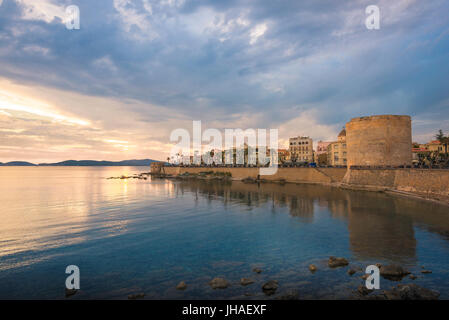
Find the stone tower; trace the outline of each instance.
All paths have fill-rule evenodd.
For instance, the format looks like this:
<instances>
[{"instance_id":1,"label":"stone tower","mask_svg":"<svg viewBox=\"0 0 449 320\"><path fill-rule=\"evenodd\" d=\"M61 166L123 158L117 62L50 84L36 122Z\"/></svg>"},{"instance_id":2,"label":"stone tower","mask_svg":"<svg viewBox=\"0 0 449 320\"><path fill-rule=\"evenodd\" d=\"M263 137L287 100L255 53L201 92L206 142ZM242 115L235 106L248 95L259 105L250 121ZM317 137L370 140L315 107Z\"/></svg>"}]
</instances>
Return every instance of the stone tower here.
<instances>
[{"instance_id":1,"label":"stone tower","mask_svg":"<svg viewBox=\"0 0 449 320\"><path fill-rule=\"evenodd\" d=\"M404 115L376 115L374 116L361 117L352 119L346 125L347 161L349 169L352 166L392 166L411 165L412 161L412 152L411 117Z\"/></svg>"}]
</instances>

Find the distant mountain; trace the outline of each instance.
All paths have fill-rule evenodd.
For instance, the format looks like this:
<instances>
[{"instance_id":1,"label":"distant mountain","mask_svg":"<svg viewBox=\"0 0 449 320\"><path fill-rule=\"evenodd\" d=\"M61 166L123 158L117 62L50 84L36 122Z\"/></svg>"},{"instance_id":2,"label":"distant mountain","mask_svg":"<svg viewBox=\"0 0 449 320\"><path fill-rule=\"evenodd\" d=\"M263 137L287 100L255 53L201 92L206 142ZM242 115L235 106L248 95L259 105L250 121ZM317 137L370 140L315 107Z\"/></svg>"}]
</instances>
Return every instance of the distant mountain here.
<instances>
[{"instance_id":1,"label":"distant mountain","mask_svg":"<svg viewBox=\"0 0 449 320\"><path fill-rule=\"evenodd\" d=\"M127 160L115 162L116 161L106 161L84 160L79 161L75 160L70 160L54 163L42 163L37 166L149 166L153 162L158 162L157 160L147 159L143 159L141 160ZM15 162L1 163L0 162L0 166L36 166L38 165L27 162L17 161L13 161Z\"/></svg>"},{"instance_id":2,"label":"distant mountain","mask_svg":"<svg viewBox=\"0 0 449 320\"><path fill-rule=\"evenodd\" d=\"M35 166L37 165L32 163L21 161L11 161L13 162L1 163L0 162L0 166Z\"/></svg>"}]
</instances>

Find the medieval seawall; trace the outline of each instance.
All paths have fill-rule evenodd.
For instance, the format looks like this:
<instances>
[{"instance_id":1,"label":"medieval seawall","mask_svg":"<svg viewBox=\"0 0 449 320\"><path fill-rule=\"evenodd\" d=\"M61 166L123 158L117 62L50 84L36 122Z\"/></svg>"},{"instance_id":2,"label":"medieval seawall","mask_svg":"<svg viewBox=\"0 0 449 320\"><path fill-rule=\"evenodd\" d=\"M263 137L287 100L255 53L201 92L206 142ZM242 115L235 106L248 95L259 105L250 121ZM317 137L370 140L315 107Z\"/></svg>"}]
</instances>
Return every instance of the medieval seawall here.
<instances>
[{"instance_id":1,"label":"medieval seawall","mask_svg":"<svg viewBox=\"0 0 449 320\"><path fill-rule=\"evenodd\" d=\"M422 198L441 201L449 204L449 170L439 169L352 169L347 171L340 186L348 188L381 191L390 191L403 194L414 195Z\"/></svg>"},{"instance_id":2,"label":"medieval seawall","mask_svg":"<svg viewBox=\"0 0 449 320\"><path fill-rule=\"evenodd\" d=\"M260 178L271 182L282 181L296 183L334 184L337 184L341 182L347 170L343 168L278 168L277 173L273 175L268 175L260 176ZM259 168L205 168L183 167L164 167L164 172L168 174L176 175L184 173L197 174L204 171L225 172L230 172L233 179L240 180L247 178L257 179L259 175Z\"/></svg>"},{"instance_id":3,"label":"medieval seawall","mask_svg":"<svg viewBox=\"0 0 449 320\"><path fill-rule=\"evenodd\" d=\"M427 169L354 169L348 170L345 168L278 168L277 174L266 176L260 176L263 180L275 182L283 181L293 183L306 183L330 185L346 188L362 190L394 192L400 194L409 195L431 200L437 200L449 204L449 170ZM163 170L166 174L176 175L184 173L197 174L204 171L225 172L230 172L233 179L240 180L247 178L257 179L259 174L259 168L205 168L183 167L164 167Z\"/></svg>"}]
</instances>

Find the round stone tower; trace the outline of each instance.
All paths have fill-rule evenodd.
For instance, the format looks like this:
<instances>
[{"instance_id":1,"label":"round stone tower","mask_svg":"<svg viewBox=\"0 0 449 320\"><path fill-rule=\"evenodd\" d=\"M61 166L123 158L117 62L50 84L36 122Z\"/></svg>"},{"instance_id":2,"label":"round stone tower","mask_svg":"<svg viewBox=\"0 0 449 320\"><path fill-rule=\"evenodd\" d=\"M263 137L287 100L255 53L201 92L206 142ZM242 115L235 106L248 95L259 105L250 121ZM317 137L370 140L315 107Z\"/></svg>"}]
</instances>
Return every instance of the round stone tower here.
<instances>
[{"instance_id":1,"label":"round stone tower","mask_svg":"<svg viewBox=\"0 0 449 320\"><path fill-rule=\"evenodd\" d=\"M361 117L352 119L346 125L347 161L349 169L352 166L392 166L411 165L412 161L412 153L411 120L410 116L400 115L377 115L373 116Z\"/></svg>"}]
</instances>

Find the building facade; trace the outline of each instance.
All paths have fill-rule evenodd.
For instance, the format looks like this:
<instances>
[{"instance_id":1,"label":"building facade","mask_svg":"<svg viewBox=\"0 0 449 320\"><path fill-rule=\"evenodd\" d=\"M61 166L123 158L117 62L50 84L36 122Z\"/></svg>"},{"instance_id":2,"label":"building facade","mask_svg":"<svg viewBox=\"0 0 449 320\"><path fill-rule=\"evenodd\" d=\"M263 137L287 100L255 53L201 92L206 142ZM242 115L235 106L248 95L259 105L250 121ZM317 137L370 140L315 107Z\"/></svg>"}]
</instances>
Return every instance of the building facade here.
<instances>
[{"instance_id":1,"label":"building facade","mask_svg":"<svg viewBox=\"0 0 449 320\"><path fill-rule=\"evenodd\" d=\"M313 141L310 137L306 137L298 136L299 137L289 138L289 149L291 161L296 162L314 162L313 155Z\"/></svg>"},{"instance_id":2,"label":"building facade","mask_svg":"<svg viewBox=\"0 0 449 320\"><path fill-rule=\"evenodd\" d=\"M445 152L443 144L439 141L437 140L433 140L435 141L430 141L429 143L425 145L428 150L428 151L437 153L438 154L444 153Z\"/></svg>"},{"instance_id":3,"label":"building facade","mask_svg":"<svg viewBox=\"0 0 449 320\"><path fill-rule=\"evenodd\" d=\"M283 163L291 161L290 160L290 154L289 150L285 149L278 149L278 153L279 163Z\"/></svg>"},{"instance_id":4,"label":"building facade","mask_svg":"<svg viewBox=\"0 0 449 320\"><path fill-rule=\"evenodd\" d=\"M322 154L327 154L327 149L328 145L332 143L331 141L320 141L322 140L318 141L317 146L316 155L318 156Z\"/></svg>"},{"instance_id":5,"label":"building facade","mask_svg":"<svg viewBox=\"0 0 449 320\"><path fill-rule=\"evenodd\" d=\"M347 166L347 155L346 134L346 130L344 129L338 134L338 140L330 143L327 147L327 164L334 166Z\"/></svg>"}]
</instances>

